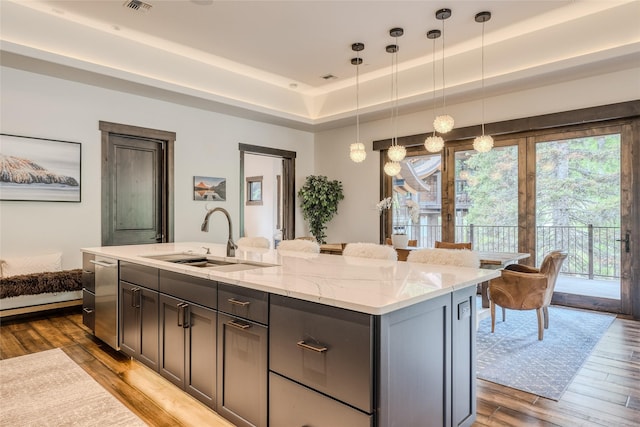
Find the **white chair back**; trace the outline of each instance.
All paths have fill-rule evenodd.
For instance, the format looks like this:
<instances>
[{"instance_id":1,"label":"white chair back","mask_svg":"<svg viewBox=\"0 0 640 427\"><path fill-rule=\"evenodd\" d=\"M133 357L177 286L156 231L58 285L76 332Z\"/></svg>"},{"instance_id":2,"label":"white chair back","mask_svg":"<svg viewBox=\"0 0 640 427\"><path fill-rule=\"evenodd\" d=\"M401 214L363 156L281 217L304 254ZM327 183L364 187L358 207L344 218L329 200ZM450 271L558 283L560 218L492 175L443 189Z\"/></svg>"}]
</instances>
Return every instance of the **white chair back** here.
<instances>
[{"instance_id":1,"label":"white chair back","mask_svg":"<svg viewBox=\"0 0 640 427\"><path fill-rule=\"evenodd\" d=\"M266 248L268 249L270 246L269 240L263 237L240 237L237 242L238 247Z\"/></svg>"},{"instance_id":2,"label":"white chair back","mask_svg":"<svg viewBox=\"0 0 640 427\"><path fill-rule=\"evenodd\" d=\"M423 263L428 264L449 265L467 267L479 268L480 264L479 256L477 252L464 249L445 249L435 248L433 249L422 249L411 251L407 258L407 262Z\"/></svg>"},{"instance_id":3,"label":"white chair back","mask_svg":"<svg viewBox=\"0 0 640 427\"><path fill-rule=\"evenodd\" d=\"M368 258L378 259L397 260L397 253L394 247L372 243L348 243L342 252L343 256L348 256Z\"/></svg>"},{"instance_id":4,"label":"white chair back","mask_svg":"<svg viewBox=\"0 0 640 427\"><path fill-rule=\"evenodd\" d=\"M293 240L284 240L280 242L277 249L280 251L304 252L311 253L320 253L320 247L318 243L314 241L298 239Z\"/></svg>"}]
</instances>

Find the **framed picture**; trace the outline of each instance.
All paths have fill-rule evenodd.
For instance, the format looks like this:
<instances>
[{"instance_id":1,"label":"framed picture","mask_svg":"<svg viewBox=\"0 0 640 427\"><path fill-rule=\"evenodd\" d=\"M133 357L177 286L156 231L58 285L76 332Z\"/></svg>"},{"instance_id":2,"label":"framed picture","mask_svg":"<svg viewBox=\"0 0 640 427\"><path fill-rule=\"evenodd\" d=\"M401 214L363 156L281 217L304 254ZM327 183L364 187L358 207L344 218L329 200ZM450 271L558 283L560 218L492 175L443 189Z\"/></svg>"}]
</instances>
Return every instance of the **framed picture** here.
<instances>
[{"instance_id":1,"label":"framed picture","mask_svg":"<svg viewBox=\"0 0 640 427\"><path fill-rule=\"evenodd\" d=\"M226 179L222 178L198 176L194 176L193 179L194 200L205 201L226 201Z\"/></svg>"},{"instance_id":2,"label":"framed picture","mask_svg":"<svg viewBox=\"0 0 640 427\"><path fill-rule=\"evenodd\" d=\"M40 138L36 138L6 134L0 134L0 200L81 202L81 143Z\"/></svg>"},{"instance_id":3,"label":"framed picture","mask_svg":"<svg viewBox=\"0 0 640 427\"><path fill-rule=\"evenodd\" d=\"M263 176L255 176L253 177L246 177L247 187L247 196L246 205L263 205L262 194L262 190Z\"/></svg>"}]
</instances>

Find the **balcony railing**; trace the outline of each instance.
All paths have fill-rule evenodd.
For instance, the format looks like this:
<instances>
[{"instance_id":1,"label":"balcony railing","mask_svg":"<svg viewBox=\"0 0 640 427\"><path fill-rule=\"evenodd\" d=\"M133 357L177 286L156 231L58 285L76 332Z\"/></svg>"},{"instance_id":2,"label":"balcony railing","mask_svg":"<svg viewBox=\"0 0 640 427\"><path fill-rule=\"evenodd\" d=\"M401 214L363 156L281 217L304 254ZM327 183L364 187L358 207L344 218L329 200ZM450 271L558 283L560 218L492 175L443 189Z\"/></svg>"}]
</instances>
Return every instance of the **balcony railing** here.
<instances>
[{"instance_id":1,"label":"balcony railing","mask_svg":"<svg viewBox=\"0 0 640 427\"><path fill-rule=\"evenodd\" d=\"M565 274L579 276L587 278L620 279L620 244L615 240L620 239L620 227L596 227L592 225L586 226L536 226L536 265L540 265L545 254L552 250L561 249L568 252L568 258L563 264L561 272ZM456 226L457 241L468 241L472 242L474 250L496 252L518 252L518 226L486 226L470 224L462 226ZM417 239L419 247L433 247L436 240L442 240L441 227L437 225L430 226L420 225L411 225L406 227L411 239Z\"/></svg>"}]
</instances>

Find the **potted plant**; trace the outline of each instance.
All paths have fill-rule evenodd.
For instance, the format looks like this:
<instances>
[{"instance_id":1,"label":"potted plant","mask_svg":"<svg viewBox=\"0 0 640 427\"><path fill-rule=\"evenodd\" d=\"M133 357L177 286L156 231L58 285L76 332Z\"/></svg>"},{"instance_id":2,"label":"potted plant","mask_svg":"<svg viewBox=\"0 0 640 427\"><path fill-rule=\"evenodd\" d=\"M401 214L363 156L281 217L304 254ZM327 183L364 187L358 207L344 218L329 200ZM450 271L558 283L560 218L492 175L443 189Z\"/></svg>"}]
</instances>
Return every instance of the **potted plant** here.
<instances>
[{"instance_id":1,"label":"potted plant","mask_svg":"<svg viewBox=\"0 0 640 427\"><path fill-rule=\"evenodd\" d=\"M320 244L325 243L326 233L325 235L326 225L333 217L337 212L339 201L344 198L342 183L336 180L331 181L325 176L310 175L306 179L305 183L298 193L303 214L304 219L309 223L310 232Z\"/></svg>"},{"instance_id":2,"label":"potted plant","mask_svg":"<svg viewBox=\"0 0 640 427\"><path fill-rule=\"evenodd\" d=\"M417 223L419 220L420 209L418 204L410 198L405 201L405 208L407 211L407 216L410 223L403 225L397 224L392 227L393 231L391 237L392 245L397 248L405 248L408 244L409 237L406 233L406 228L412 223ZM399 215L399 202L391 197L383 198L376 206L380 214L387 210L394 208L395 212L395 221L398 221Z\"/></svg>"}]
</instances>

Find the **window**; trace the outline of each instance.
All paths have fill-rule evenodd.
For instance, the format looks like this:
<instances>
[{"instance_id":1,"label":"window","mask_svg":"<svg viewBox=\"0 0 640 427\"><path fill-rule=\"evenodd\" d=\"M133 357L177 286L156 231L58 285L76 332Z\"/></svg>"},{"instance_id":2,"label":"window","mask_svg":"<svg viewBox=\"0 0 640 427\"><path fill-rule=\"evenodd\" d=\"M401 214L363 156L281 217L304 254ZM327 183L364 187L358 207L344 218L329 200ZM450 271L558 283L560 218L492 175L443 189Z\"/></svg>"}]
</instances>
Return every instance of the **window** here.
<instances>
[{"instance_id":1,"label":"window","mask_svg":"<svg viewBox=\"0 0 640 427\"><path fill-rule=\"evenodd\" d=\"M246 190L247 198L246 205L263 205L262 196L262 188L263 176L255 176L246 178L247 186L247 192Z\"/></svg>"}]
</instances>

